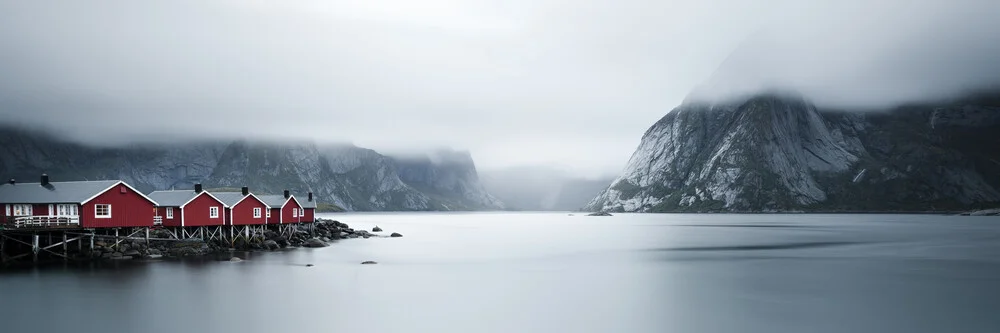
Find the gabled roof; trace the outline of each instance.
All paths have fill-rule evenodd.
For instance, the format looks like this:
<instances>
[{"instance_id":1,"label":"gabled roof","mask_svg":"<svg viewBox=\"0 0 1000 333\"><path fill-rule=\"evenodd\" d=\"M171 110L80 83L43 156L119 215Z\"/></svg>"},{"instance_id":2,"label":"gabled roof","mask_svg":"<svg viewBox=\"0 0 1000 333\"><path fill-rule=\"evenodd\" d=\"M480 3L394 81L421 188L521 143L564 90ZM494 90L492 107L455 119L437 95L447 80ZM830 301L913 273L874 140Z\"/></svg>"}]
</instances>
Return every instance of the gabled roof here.
<instances>
[{"instance_id":1,"label":"gabled roof","mask_svg":"<svg viewBox=\"0 0 1000 333\"><path fill-rule=\"evenodd\" d=\"M29 183L3 184L0 188L0 203L10 204L49 203L73 203L82 204L105 192L120 183L125 185L139 195L155 204L156 201L144 195L122 181L118 180L101 180L99 181L85 181L51 182L47 185L42 187L40 183Z\"/></svg>"},{"instance_id":2,"label":"gabled roof","mask_svg":"<svg viewBox=\"0 0 1000 333\"><path fill-rule=\"evenodd\" d=\"M205 194L226 205L226 203L210 193L205 191L199 193L192 190L171 190L169 191L155 191L149 194L149 197L158 203L158 206L165 207L182 207L194 199L201 194Z\"/></svg>"},{"instance_id":3,"label":"gabled roof","mask_svg":"<svg viewBox=\"0 0 1000 333\"><path fill-rule=\"evenodd\" d=\"M281 195L262 195L257 197L264 202L268 206L273 209L276 208L281 208L285 203L288 199Z\"/></svg>"},{"instance_id":4,"label":"gabled roof","mask_svg":"<svg viewBox=\"0 0 1000 333\"><path fill-rule=\"evenodd\" d=\"M252 193L245 196L240 192L214 192L214 196L220 200L224 203L229 207L233 207L246 198L253 197L260 201L265 203L266 206L270 206L268 204Z\"/></svg>"},{"instance_id":5,"label":"gabled roof","mask_svg":"<svg viewBox=\"0 0 1000 333\"><path fill-rule=\"evenodd\" d=\"M317 208L317 203L315 199L314 197L312 201L308 201L301 202L302 209L303 208L310 208L314 209Z\"/></svg>"}]
</instances>

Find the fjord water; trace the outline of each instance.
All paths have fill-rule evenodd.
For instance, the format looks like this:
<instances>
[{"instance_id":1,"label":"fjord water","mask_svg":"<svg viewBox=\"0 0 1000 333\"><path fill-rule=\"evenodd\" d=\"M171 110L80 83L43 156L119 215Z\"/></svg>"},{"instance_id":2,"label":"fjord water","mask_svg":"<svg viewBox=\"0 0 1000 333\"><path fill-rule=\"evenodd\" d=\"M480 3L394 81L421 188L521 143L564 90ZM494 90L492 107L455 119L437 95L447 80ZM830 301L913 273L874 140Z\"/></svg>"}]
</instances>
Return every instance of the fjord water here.
<instances>
[{"instance_id":1,"label":"fjord water","mask_svg":"<svg viewBox=\"0 0 1000 333\"><path fill-rule=\"evenodd\" d=\"M326 215L359 228L379 227L404 234L403 238L341 240L329 248L246 254L245 262L222 262L206 260L103 264L98 267L46 267L0 273L0 326L7 332L510 332L1000 332L1000 218L917 215L727 215L621 214L611 217L570 216L564 213L402 213ZM365 260L379 261L378 265L358 265Z\"/></svg>"}]
</instances>

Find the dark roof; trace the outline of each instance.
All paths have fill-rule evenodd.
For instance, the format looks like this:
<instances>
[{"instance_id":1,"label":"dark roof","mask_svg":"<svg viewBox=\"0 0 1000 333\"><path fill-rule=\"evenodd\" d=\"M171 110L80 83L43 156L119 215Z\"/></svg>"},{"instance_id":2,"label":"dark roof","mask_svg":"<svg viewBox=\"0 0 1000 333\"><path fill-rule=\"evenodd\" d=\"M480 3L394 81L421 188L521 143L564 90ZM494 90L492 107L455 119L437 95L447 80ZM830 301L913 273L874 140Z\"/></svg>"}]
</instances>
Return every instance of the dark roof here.
<instances>
[{"instance_id":1,"label":"dark roof","mask_svg":"<svg viewBox=\"0 0 1000 333\"><path fill-rule=\"evenodd\" d=\"M168 206L179 207L194 199L199 193L192 190L171 190L169 191L155 191L149 194L150 198L157 202L159 206ZM207 194L211 197L219 199L209 192L201 192Z\"/></svg>"},{"instance_id":2,"label":"dark roof","mask_svg":"<svg viewBox=\"0 0 1000 333\"><path fill-rule=\"evenodd\" d=\"M230 207L234 206L246 197L240 192L212 192L212 196L213 195L220 200ZM256 196L251 193L247 196Z\"/></svg>"},{"instance_id":3,"label":"dark roof","mask_svg":"<svg viewBox=\"0 0 1000 333\"><path fill-rule=\"evenodd\" d=\"M262 200L265 204L272 208L281 208L287 200L283 195L261 195L257 197Z\"/></svg>"},{"instance_id":4,"label":"dark roof","mask_svg":"<svg viewBox=\"0 0 1000 333\"><path fill-rule=\"evenodd\" d=\"M313 201L308 201L308 197L304 197L307 198L305 201L300 202L303 208L313 208L313 209L317 208L316 200L314 196Z\"/></svg>"},{"instance_id":5,"label":"dark roof","mask_svg":"<svg viewBox=\"0 0 1000 333\"><path fill-rule=\"evenodd\" d=\"M102 180L100 181L81 181L59 182L51 182L46 186L41 186L40 183L17 183L14 185L7 183L0 186L0 203L81 203L95 196L110 188L121 181L119 180Z\"/></svg>"}]
</instances>

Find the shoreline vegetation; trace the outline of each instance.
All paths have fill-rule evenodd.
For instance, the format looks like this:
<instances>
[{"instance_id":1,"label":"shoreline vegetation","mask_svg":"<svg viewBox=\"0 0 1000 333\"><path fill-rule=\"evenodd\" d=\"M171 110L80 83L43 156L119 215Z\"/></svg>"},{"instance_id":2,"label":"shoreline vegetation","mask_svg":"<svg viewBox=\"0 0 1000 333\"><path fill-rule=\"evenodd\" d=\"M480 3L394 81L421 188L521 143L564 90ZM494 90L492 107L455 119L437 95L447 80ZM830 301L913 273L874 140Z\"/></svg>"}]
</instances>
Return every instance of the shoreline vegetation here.
<instances>
[{"instance_id":1,"label":"shoreline vegetation","mask_svg":"<svg viewBox=\"0 0 1000 333\"><path fill-rule=\"evenodd\" d=\"M200 239L162 240L170 237L169 231L161 230L151 230L148 246L144 240L131 239L123 240L115 246L113 242L101 240L94 242L93 248L85 247L81 251L73 250L68 253L68 260L58 259L40 261L36 263L28 261L11 265L10 267L40 266L57 262L71 261L76 262L115 261L169 259L178 259L196 257L214 257L222 260L243 261L249 252L281 251L287 249L328 247L331 243L341 239L372 238L388 238L403 237L398 233L381 232L380 227L376 233L351 228L347 224L331 219L316 218L311 234L307 228L303 228L289 235L283 235L271 230L252 237L249 241L238 239L232 243L215 240L211 241L204 241Z\"/></svg>"}]
</instances>

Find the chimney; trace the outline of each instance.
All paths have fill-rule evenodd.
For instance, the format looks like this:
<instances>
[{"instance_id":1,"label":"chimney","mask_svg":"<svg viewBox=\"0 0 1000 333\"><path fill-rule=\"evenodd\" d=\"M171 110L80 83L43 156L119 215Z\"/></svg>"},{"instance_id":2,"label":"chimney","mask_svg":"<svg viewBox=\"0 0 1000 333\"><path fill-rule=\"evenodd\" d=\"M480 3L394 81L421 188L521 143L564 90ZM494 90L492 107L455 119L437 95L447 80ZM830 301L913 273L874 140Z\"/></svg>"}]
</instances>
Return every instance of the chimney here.
<instances>
[{"instance_id":1,"label":"chimney","mask_svg":"<svg viewBox=\"0 0 1000 333\"><path fill-rule=\"evenodd\" d=\"M313 201L313 194L314 193L310 192L308 194L308 201L311 202Z\"/></svg>"},{"instance_id":2,"label":"chimney","mask_svg":"<svg viewBox=\"0 0 1000 333\"><path fill-rule=\"evenodd\" d=\"M49 177L47 174L43 173L41 176L40 181L40 185L43 186L48 186L49 184Z\"/></svg>"},{"instance_id":3,"label":"chimney","mask_svg":"<svg viewBox=\"0 0 1000 333\"><path fill-rule=\"evenodd\" d=\"M197 183L194 185L194 189L195 193L201 193L203 190L202 185L201 183Z\"/></svg>"},{"instance_id":4,"label":"chimney","mask_svg":"<svg viewBox=\"0 0 1000 333\"><path fill-rule=\"evenodd\" d=\"M249 188L245 186L241 188L241 192L243 196L245 196L249 195Z\"/></svg>"},{"instance_id":5,"label":"chimney","mask_svg":"<svg viewBox=\"0 0 1000 333\"><path fill-rule=\"evenodd\" d=\"M12 179L9 179L8 183L11 185L15 185L16 183L16 182L14 178L10 178Z\"/></svg>"},{"instance_id":6,"label":"chimney","mask_svg":"<svg viewBox=\"0 0 1000 333\"><path fill-rule=\"evenodd\" d=\"M289 190L284 190L283 193L284 198L286 198L286 199L290 197L290 193Z\"/></svg>"}]
</instances>

